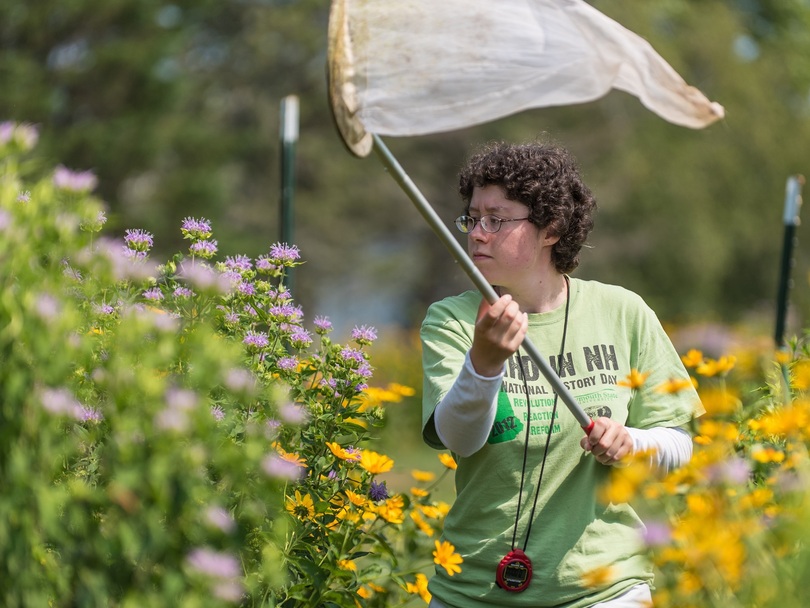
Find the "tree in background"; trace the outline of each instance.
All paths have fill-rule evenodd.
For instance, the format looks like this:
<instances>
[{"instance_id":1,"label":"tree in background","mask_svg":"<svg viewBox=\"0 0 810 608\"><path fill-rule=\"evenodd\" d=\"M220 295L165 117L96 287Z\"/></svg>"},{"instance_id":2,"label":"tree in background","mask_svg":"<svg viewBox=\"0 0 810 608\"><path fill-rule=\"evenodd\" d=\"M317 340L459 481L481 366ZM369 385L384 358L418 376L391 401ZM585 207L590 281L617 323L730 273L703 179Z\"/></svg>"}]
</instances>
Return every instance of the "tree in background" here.
<instances>
[{"instance_id":1,"label":"tree in background","mask_svg":"<svg viewBox=\"0 0 810 608\"><path fill-rule=\"evenodd\" d=\"M15 0L0 7L0 83L0 116L39 124L42 150L78 169L91 168L100 176L100 195L111 204L112 229L135 224L149 228L167 249L177 245L170 229L192 208L218 222L222 252L260 253L261 243L276 235L279 184L278 121L280 99L291 93L301 98L301 138L297 153L296 242L311 262L297 270L297 295L306 306L317 309L353 298L353 321L417 323L430 301L469 286L399 190L374 159L358 160L346 153L332 124L325 91L326 30L329 6L326 0L231 2L116 0L99 5L88 0L26 2ZM448 222L459 212L454 175L473 144L490 139L528 139L546 132L573 150L601 205L591 251L584 258L581 275L622 284L640 292L667 319L685 321L714 317L728 321L773 308L781 238L781 208L786 176L804 172L810 64L806 34L810 10L802 1L670 0L631 7L617 0L600 0L593 5L649 40L686 80L726 106L727 120L700 133L675 127L648 112L632 97L615 91L602 100L580 106L536 110L463 131L389 142L393 153ZM808 245L801 242L794 279L804 286ZM792 293L797 310L807 312L810 301L804 289Z\"/></svg>"}]
</instances>

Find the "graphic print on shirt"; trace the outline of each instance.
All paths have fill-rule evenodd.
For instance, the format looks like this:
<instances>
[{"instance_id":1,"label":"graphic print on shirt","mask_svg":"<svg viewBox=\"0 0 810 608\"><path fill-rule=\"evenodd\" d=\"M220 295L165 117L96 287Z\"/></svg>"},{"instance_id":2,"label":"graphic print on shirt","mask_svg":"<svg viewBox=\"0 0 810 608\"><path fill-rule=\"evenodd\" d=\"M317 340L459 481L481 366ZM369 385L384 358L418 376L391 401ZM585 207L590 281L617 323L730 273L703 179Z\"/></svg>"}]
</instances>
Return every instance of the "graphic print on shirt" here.
<instances>
[{"instance_id":1,"label":"graphic print on shirt","mask_svg":"<svg viewBox=\"0 0 810 608\"><path fill-rule=\"evenodd\" d=\"M513 411L508 394L502 390L498 394L497 409L494 423L488 441L491 444L500 443L514 439L523 430L524 425Z\"/></svg>"},{"instance_id":2,"label":"graphic print on shirt","mask_svg":"<svg viewBox=\"0 0 810 608\"><path fill-rule=\"evenodd\" d=\"M498 400L495 419L488 441L489 445L514 440L525 428L524 424L530 424L529 435L544 435L548 433L554 401L554 392L542 376L540 369L528 356L522 355L519 363L515 354L508 360ZM549 363L553 370L560 369L559 376L562 382L591 417L611 417L613 412L609 404L616 404L621 399L617 387L619 365L614 344L597 344L583 347L578 351L567 351L562 357L550 356ZM526 406L526 390L528 386L531 408L531 421ZM550 433L558 433L561 429L556 419ZM525 384L521 368L526 374Z\"/></svg>"}]
</instances>

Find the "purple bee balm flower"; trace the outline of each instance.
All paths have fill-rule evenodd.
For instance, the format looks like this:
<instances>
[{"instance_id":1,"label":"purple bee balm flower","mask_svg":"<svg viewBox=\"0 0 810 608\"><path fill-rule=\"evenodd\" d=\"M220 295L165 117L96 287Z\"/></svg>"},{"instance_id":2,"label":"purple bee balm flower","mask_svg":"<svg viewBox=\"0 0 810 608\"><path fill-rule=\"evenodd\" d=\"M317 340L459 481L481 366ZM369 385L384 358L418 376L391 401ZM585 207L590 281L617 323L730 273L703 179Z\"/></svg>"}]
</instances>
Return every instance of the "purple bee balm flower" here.
<instances>
[{"instance_id":1,"label":"purple bee balm flower","mask_svg":"<svg viewBox=\"0 0 810 608\"><path fill-rule=\"evenodd\" d=\"M36 298L35 309L38 315L44 320L54 320L60 313L62 308L60 303L56 298L51 295L46 293L42 293Z\"/></svg>"},{"instance_id":2,"label":"purple bee balm flower","mask_svg":"<svg viewBox=\"0 0 810 608\"><path fill-rule=\"evenodd\" d=\"M387 487L384 481L380 483L372 481L369 491L369 496L371 500L376 502L379 501L386 500L389 496Z\"/></svg>"},{"instance_id":3,"label":"purple bee balm flower","mask_svg":"<svg viewBox=\"0 0 810 608\"><path fill-rule=\"evenodd\" d=\"M318 316L312 321L316 329L315 331L319 334L324 334L332 330L333 327L331 321L327 317L323 316Z\"/></svg>"},{"instance_id":4,"label":"purple bee balm flower","mask_svg":"<svg viewBox=\"0 0 810 608\"><path fill-rule=\"evenodd\" d=\"M173 296L176 298L189 298L195 296L194 292L191 289L181 286L176 288L173 292Z\"/></svg>"},{"instance_id":5,"label":"purple bee balm flower","mask_svg":"<svg viewBox=\"0 0 810 608\"><path fill-rule=\"evenodd\" d=\"M38 129L33 125L24 123L16 124L9 121L0 123L0 146L14 140L23 151L29 151L36 145L39 136Z\"/></svg>"},{"instance_id":6,"label":"purple bee balm flower","mask_svg":"<svg viewBox=\"0 0 810 608\"><path fill-rule=\"evenodd\" d=\"M258 317L258 313L254 307L250 305L245 305L243 309L246 314L252 317Z\"/></svg>"},{"instance_id":7,"label":"purple bee balm flower","mask_svg":"<svg viewBox=\"0 0 810 608\"><path fill-rule=\"evenodd\" d=\"M69 417L79 421L99 421L103 418L98 411L88 407L84 406L78 402L70 390L63 388L52 389L46 388L39 391L39 396L42 406L50 413Z\"/></svg>"},{"instance_id":8,"label":"purple bee balm flower","mask_svg":"<svg viewBox=\"0 0 810 608\"><path fill-rule=\"evenodd\" d=\"M122 253L124 258L129 260L138 261L143 260L148 256L147 252L143 251L137 251L125 246Z\"/></svg>"},{"instance_id":9,"label":"purple bee balm flower","mask_svg":"<svg viewBox=\"0 0 810 608\"><path fill-rule=\"evenodd\" d=\"M54 171L53 182L56 187L62 190L79 193L92 191L97 185L98 179L91 171L77 172L72 171L60 164Z\"/></svg>"},{"instance_id":10,"label":"purple bee balm flower","mask_svg":"<svg viewBox=\"0 0 810 608\"><path fill-rule=\"evenodd\" d=\"M76 418L81 421L86 422L100 422L103 418L102 414L98 411L93 408L86 407L82 406L76 413Z\"/></svg>"},{"instance_id":11,"label":"purple bee balm flower","mask_svg":"<svg viewBox=\"0 0 810 608\"><path fill-rule=\"evenodd\" d=\"M269 307L269 313L276 317L280 320L284 319L291 320L290 318L294 315L296 311L295 306L288 304L281 304Z\"/></svg>"},{"instance_id":12,"label":"purple bee balm flower","mask_svg":"<svg viewBox=\"0 0 810 608\"><path fill-rule=\"evenodd\" d=\"M280 243L276 243L271 246L269 255L271 259L280 264L288 265L294 262L300 258L300 254L299 250L295 245L291 246Z\"/></svg>"},{"instance_id":13,"label":"purple bee balm flower","mask_svg":"<svg viewBox=\"0 0 810 608\"><path fill-rule=\"evenodd\" d=\"M0 123L0 145L4 145L11 141L16 127L15 123L11 121L4 121Z\"/></svg>"},{"instance_id":14,"label":"purple bee balm flower","mask_svg":"<svg viewBox=\"0 0 810 608\"><path fill-rule=\"evenodd\" d=\"M707 468L707 477L712 481L716 483L725 483L735 485L739 485L748 482L752 471L750 465L744 458L734 457L726 461L716 463Z\"/></svg>"},{"instance_id":15,"label":"purple bee balm flower","mask_svg":"<svg viewBox=\"0 0 810 608\"><path fill-rule=\"evenodd\" d=\"M243 343L250 347L258 349L264 348L269 345L269 337L267 334L260 332L248 331L243 339Z\"/></svg>"},{"instance_id":16,"label":"purple bee balm flower","mask_svg":"<svg viewBox=\"0 0 810 608\"><path fill-rule=\"evenodd\" d=\"M215 420L219 422L225 418L225 413L221 406L216 405L211 408L211 413Z\"/></svg>"},{"instance_id":17,"label":"purple bee balm flower","mask_svg":"<svg viewBox=\"0 0 810 608\"><path fill-rule=\"evenodd\" d=\"M17 202L22 203L26 203L30 202L31 198L31 195L29 191L21 191L16 198Z\"/></svg>"},{"instance_id":18,"label":"purple bee balm flower","mask_svg":"<svg viewBox=\"0 0 810 608\"><path fill-rule=\"evenodd\" d=\"M212 592L214 596L221 600L228 602L235 603L240 601L244 595L245 591L243 585L239 581L231 580L217 582L213 587Z\"/></svg>"},{"instance_id":19,"label":"purple bee balm flower","mask_svg":"<svg viewBox=\"0 0 810 608\"><path fill-rule=\"evenodd\" d=\"M255 390L256 386L256 380L252 373L245 369L237 368L233 368L228 370L225 376L224 381L225 386L231 390L237 392L251 392Z\"/></svg>"},{"instance_id":20,"label":"purple bee balm flower","mask_svg":"<svg viewBox=\"0 0 810 608\"><path fill-rule=\"evenodd\" d=\"M351 364L352 363L362 364L366 362L365 358L362 352L352 348L348 347L344 347L340 352L340 357L346 362Z\"/></svg>"},{"instance_id":21,"label":"purple bee balm flower","mask_svg":"<svg viewBox=\"0 0 810 608\"><path fill-rule=\"evenodd\" d=\"M304 348L312 344L312 337L308 331L299 327L294 327L289 337L292 344L297 348Z\"/></svg>"},{"instance_id":22,"label":"purple bee balm flower","mask_svg":"<svg viewBox=\"0 0 810 608\"><path fill-rule=\"evenodd\" d=\"M308 418L308 413L305 407L294 403L287 402L280 405L277 412L285 423L298 425L304 423Z\"/></svg>"},{"instance_id":23,"label":"purple bee balm flower","mask_svg":"<svg viewBox=\"0 0 810 608\"><path fill-rule=\"evenodd\" d=\"M164 299L164 296L162 292L159 287L154 287L143 292L142 295L145 299L152 301L160 301Z\"/></svg>"},{"instance_id":24,"label":"purple bee balm flower","mask_svg":"<svg viewBox=\"0 0 810 608\"><path fill-rule=\"evenodd\" d=\"M103 315L111 315L115 313L115 309L112 305L106 304L99 305L94 305L94 310L96 314Z\"/></svg>"},{"instance_id":25,"label":"purple bee balm flower","mask_svg":"<svg viewBox=\"0 0 810 608\"><path fill-rule=\"evenodd\" d=\"M237 291L244 295L255 295L256 291L254 284L245 281L241 281L237 287Z\"/></svg>"},{"instance_id":26,"label":"purple bee balm flower","mask_svg":"<svg viewBox=\"0 0 810 608\"><path fill-rule=\"evenodd\" d=\"M298 365L298 361L297 357L293 356L286 356L278 359L277 364L280 369L287 371L292 371L296 369Z\"/></svg>"},{"instance_id":27,"label":"purple bee balm flower","mask_svg":"<svg viewBox=\"0 0 810 608\"><path fill-rule=\"evenodd\" d=\"M205 520L210 524L223 532L228 533L232 532L235 528L236 524L228 511L219 506L209 506L205 512Z\"/></svg>"},{"instance_id":28,"label":"purple bee balm flower","mask_svg":"<svg viewBox=\"0 0 810 608\"><path fill-rule=\"evenodd\" d=\"M364 325L360 326L355 326L352 331L352 339L361 344L370 344L377 339L377 335L376 330L372 327Z\"/></svg>"},{"instance_id":29,"label":"purple bee balm flower","mask_svg":"<svg viewBox=\"0 0 810 608\"><path fill-rule=\"evenodd\" d=\"M127 229L124 238L126 246L133 251L146 252L150 250L153 246L153 235L146 231L139 229Z\"/></svg>"},{"instance_id":30,"label":"purple bee balm flower","mask_svg":"<svg viewBox=\"0 0 810 608\"><path fill-rule=\"evenodd\" d=\"M199 218L185 217L181 226L181 232L185 238L202 239L206 239L211 236L212 232L210 221L204 218Z\"/></svg>"},{"instance_id":31,"label":"purple bee balm flower","mask_svg":"<svg viewBox=\"0 0 810 608\"><path fill-rule=\"evenodd\" d=\"M189 248L190 253L194 256L198 256L204 259L210 259L218 252L218 244L216 240L200 240L192 243Z\"/></svg>"},{"instance_id":32,"label":"purple bee balm flower","mask_svg":"<svg viewBox=\"0 0 810 608\"><path fill-rule=\"evenodd\" d=\"M263 273L271 273L278 269L278 265L274 264L267 256L260 256L256 261L256 269Z\"/></svg>"},{"instance_id":33,"label":"purple bee balm flower","mask_svg":"<svg viewBox=\"0 0 810 608\"><path fill-rule=\"evenodd\" d=\"M239 273L252 270L252 263L250 258L244 255L239 255L226 257L224 264L226 269Z\"/></svg>"},{"instance_id":34,"label":"purple bee balm flower","mask_svg":"<svg viewBox=\"0 0 810 608\"><path fill-rule=\"evenodd\" d=\"M186 389L172 387L167 390L165 396L167 405L172 409L183 410L190 410L194 408L198 401L198 395L194 391Z\"/></svg>"},{"instance_id":35,"label":"purple bee balm flower","mask_svg":"<svg viewBox=\"0 0 810 608\"><path fill-rule=\"evenodd\" d=\"M367 363L361 363L356 372L360 376L364 378L369 378L373 375L373 371L371 366Z\"/></svg>"},{"instance_id":36,"label":"purple bee balm flower","mask_svg":"<svg viewBox=\"0 0 810 608\"><path fill-rule=\"evenodd\" d=\"M664 545L670 542L671 538L671 528L666 524L659 522L646 522L642 532L642 537L646 545L652 547Z\"/></svg>"},{"instance_id":37,"label":"purple bee balm flower","mask_svg":"<svg viewBox=\"0 0 810 608\"><path fill-rule=\"evenodd\" d=\"M222 579L228 579L241 577L242 571L240 563L233 554L222 552L218 552L208 548L196 548L189 553L187 557L187 562L190 568L202 574Z\"/></svg>"},{"instance_id":38,"label":"purple bee balm flower","mask_svg":"<svg viewBox=\"0 0 810 608\"><path fill-rule=\"evenodd\" d=\"M293 481L301 480L306 474L306 468L284 459L276 454L270 454L263 459L262 464L262 468L265 473L271 477Z\"/></svg>"}]
</instances>

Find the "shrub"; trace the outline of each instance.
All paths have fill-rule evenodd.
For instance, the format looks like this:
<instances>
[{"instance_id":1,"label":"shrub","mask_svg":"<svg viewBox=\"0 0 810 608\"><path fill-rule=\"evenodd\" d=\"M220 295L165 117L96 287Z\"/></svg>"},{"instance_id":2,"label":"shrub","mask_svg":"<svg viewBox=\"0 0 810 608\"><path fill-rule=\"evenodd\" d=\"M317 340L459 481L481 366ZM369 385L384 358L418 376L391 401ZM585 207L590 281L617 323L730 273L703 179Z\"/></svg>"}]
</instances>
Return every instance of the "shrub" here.
<instances>
[{"instance_id":1,"label":"shrub","mask_svg":"<svg viewBox=\"0 0 810 608\"><path fill-rule=\"evenodd\" d=\"M410 390L394 383L382 390L367 387L373 371L365 349L377 336L373 327L355 327L349 346L332 342L328 317L317 317L308 325L284 284L285 270L300 264L298 248L278 242L255 261L237 254L219 261L210 221L188 216L180 229L190 248L159 265L151 260L152 235L140 229L127 230L122 241L101 236L106 219L103 202L94 197L95 176L60 166L51 170L32 154L37 133L30 125L0 124L0 262L4 278L0 296L0 601L4 606L75 605L136 606L389 606L417 594L427 601L423 569L448 506L434 501L425 482L408 494L393 494L379 478L395 464L368 446L384 415L382 401L399 399Z\"/></svg>"}]
</instances>

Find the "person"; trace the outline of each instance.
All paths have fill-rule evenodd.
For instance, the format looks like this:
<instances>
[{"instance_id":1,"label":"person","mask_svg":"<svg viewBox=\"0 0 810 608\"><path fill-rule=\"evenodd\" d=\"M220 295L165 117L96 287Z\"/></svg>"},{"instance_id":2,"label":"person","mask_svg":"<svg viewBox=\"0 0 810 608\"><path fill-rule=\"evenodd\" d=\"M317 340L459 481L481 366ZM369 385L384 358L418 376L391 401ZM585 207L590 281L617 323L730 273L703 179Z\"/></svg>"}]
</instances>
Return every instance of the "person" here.
<instances>
[{"instance_id":1,"label":"person","mask_svg":"<svg viewBox=\"0 0 810 608\"><path fill-rule=\"evenodd\" d=\"M430 581L431 608L470 608L500 606L631 607L650 606L653 571L641 541L642 522L629 504L601 504L597 491L612 469L643 449L653 466L666 470L681 466L691 458L692 442L687 426L703 409L682 362L656 316L638 295L621 287L568 276L578 265L580 252L592 228L596 201L581 177L574 157L561 146L540 141L523 144L493 143L474 154L460 173L459 188L465 211L454 223L467 238L469 256L499 297L491 306L474 290L431 304L420 330L423 352L423 438L430 447L450 450L456 460L456 499L445 520L443 536L462 557L461 572L451 576L439 565ZM520 346L527 335L594 423L587 436L573 414L558 399L540 368ZM599 569L608 574L604 583L593 586L583 580ZM672 380L680 380L684 390L668 392L655 389ZM639 386L621 386L631 374L647 379Z\"/></svg>"}]
</instances>

